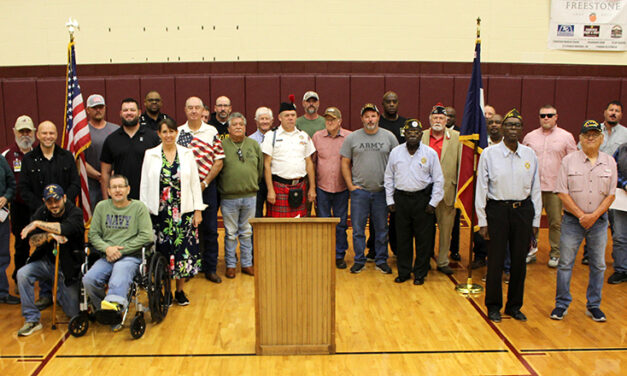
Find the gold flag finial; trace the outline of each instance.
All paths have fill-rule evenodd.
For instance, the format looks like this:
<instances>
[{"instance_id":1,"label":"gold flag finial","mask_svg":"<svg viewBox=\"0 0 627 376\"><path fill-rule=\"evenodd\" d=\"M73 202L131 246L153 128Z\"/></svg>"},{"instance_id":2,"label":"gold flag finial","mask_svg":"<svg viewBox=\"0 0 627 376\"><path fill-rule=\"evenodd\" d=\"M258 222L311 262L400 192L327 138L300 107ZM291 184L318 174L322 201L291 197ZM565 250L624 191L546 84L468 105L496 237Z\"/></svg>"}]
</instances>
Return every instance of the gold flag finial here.
<instances>
[{"instance_id":1,"label":"gold flag finial","mask_svg":"<svg viewBox=\"0 0 627 376\"><path fill-rule=\"evenodd\" d=\"M478 42L480 39L480 29L481 19L479 16L476 21L477 23L477 32L476 37Z\"/></svg>"},{"instance_id":2,"label":"gold flag finial","mask_svg":"<svg viewBox=\"0 0 627 376\"><path fill-rule=\"evenodd\" d=\"M70 40L73 41L74 37L74 33L76 30L80 30L80 27L77 20L70 17L68 21L65 25L67 28L70 35Z\"/></svg>"}]
</instances>

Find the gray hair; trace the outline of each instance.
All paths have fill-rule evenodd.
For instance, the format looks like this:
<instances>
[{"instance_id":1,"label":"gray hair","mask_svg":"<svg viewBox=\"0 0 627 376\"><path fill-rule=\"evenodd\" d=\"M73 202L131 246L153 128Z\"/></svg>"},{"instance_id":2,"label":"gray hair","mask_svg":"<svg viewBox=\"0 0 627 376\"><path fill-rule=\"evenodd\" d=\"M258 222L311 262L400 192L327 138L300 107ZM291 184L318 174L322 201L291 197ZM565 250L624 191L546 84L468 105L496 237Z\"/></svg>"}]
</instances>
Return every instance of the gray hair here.
<instances>
[{"instance_id":1,"label":"gray hair","mask_svg":"<svg viewBox=\"0 0 627 376\"><path fill-rule=\"evenodd\" d=\"M248 125L247 124L246 117L245 119L244 115L238 112L232 112L228 119L228 125L230 126L232 120L237 118L242 119L244 126Z\"/></svg>"},{"instance_id":2,"label":"gray hair","mask_svg":"<svg viewBox=\"0 0 627 376\"><path fill-rule=\"evenodd\" d=\"M272 120L273 118L273 114L271 109L267 107L262 106L257 109L255 113L255 120L259 120L259 117L263 115L269 115Z\"/></svg>"}]
</instances>

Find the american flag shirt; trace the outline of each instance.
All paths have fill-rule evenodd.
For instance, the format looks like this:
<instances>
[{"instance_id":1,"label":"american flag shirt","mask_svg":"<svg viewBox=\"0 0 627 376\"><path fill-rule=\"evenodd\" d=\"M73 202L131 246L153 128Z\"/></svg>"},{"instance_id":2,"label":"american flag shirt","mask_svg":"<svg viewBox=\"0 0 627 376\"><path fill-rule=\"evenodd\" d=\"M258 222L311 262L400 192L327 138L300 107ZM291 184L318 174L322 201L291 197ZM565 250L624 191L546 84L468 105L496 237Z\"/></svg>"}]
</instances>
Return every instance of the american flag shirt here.
<instances>
[{"instance_id":1,"label":"american flag shirt","mask_svg":"<svg viewBox=\"0 0 627 376\"><path fill-rule=\"evenodd\" d=\"M198 130L191 130L187 122L178 127L179 132L177 144L192 149L196 160L200 179L203 180L207 177L213 165L214 161L224 158L224 153L221 141L218 136L216 128L203 122Z\"/></svg>"}]
</instances>

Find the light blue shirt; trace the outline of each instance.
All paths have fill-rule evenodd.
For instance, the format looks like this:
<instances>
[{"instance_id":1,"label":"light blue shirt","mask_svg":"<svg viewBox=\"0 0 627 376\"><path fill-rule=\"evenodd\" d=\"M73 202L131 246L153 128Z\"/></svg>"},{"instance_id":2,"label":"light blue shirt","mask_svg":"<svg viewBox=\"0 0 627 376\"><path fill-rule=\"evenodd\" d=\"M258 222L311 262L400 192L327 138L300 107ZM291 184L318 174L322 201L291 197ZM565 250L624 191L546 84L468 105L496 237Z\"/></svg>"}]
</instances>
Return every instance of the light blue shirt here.
<instances>
[{"instance_id":1,"label":"light blue shirt","mask_svg":"<svg viewBox=\"0 0 627 376\"><path fill-rule=\"evenodd\" d=\"M506 200L521 201L530 197L533 204L535 213L533 221L533 227L539 227L542 208L541 192L537 158L532 149L519 143L516 152L513 152L502 142L485 149L481 155L478 166L475 202L476 211L479 227L487 227L487 219L485 209L487 200Z\"/></svg>"},{"instance_id":2,"label":"light blue shirt","mask_svg":"<svg viewBox=\"0 0 627 376\"><path fill-rule=\"evenodd\" d=\"M258 128L257 131L249 136L248 137L256 141L261 145L262 141L263 142L265 136Z\"/></svg>"},{"instance_id":3,"label":"light blue shirt","mask_svg":"<svg viewBox=\"0 0 627 376\"><path fill-rule=\"evenodd\" d=\"M384 183L387 205L394 205L394 200L393 196L395 189L410 192L415 192L425 189L429 184L433 184L429 205L436 207L442 199L444 195L444 179L437 152L429 146L420 143L419 147L413 155L409 153L405 143L393 148L390 153L384 176Z\"/></svg>"},{"instance_id":4,"label":"light blue shirt","mask_svg":"<svg viewBox=\"0 0 627 376\"><path fill-rule=\"evenodd\" d=\"M627 127L619 124L613 127L611 134L608 134L607 129L605 123L601 123L602 131L604 138L602 145L600 147L600 151L605 153L611 156L615 153L619 146L627 141Z\"/></svg>"}]
</instances>

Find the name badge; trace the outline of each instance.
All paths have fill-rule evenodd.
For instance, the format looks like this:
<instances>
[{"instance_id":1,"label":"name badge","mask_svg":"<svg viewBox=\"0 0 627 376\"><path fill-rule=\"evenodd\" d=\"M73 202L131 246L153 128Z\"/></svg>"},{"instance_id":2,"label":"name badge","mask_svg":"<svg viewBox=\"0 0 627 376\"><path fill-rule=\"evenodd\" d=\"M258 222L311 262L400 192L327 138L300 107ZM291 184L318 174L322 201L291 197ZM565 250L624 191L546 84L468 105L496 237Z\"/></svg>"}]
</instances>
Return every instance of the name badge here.
<instances>
[{"instance_id":1,"label":"name badge","mask_svg":"<svg viewBox=\"0 0 627 376\"><path fill-rule=\"evenodd\" d=\"M21 160L17 159L14 159L13 162L13 171L16 172L20 172L21 170L21 164L22 164Z\"/></svg>"}]
</instances>

